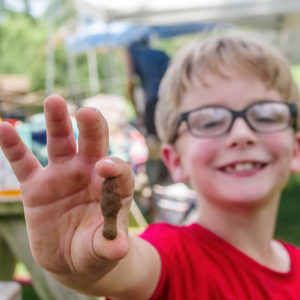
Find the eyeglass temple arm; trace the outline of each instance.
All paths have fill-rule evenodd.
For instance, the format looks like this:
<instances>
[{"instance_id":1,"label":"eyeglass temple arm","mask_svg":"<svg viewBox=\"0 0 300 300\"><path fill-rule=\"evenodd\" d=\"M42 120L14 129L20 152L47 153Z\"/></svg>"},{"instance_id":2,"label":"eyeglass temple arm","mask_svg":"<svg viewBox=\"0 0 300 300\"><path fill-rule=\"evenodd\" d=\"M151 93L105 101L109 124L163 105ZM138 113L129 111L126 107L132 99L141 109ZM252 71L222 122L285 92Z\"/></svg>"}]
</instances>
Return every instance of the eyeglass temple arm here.
<instances>
[{"instance_id":1,"label":"eyeglass temple arm","mask_svg":"<svg viewBox=\"0 0 300 300\"><path fill-rule=\"evenodd\" d=\"M182 121L187 121L187 114L184 113L180 115L177 119L173 135L172 135L170 140L169 141L170 144L174 144L178 136L178 130L180 125Z\"/></svg>"}]
</instances>

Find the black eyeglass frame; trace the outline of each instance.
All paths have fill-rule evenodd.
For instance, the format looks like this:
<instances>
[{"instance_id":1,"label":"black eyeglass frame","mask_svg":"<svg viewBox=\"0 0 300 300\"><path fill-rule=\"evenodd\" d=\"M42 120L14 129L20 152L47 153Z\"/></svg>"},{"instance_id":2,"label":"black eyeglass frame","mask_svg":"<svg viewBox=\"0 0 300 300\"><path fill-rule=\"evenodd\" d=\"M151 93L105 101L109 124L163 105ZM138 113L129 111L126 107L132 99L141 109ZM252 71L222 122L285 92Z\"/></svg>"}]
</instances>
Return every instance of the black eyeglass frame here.
<instances>
[{"instance_id":1,"label":"black eyeglass frame","mask_svg":"<svg viewBox=\"0 0 300 300\"><path fill-rule=\"evenodd\" d=\"M233 110L225 106L219 105L209 105L198 107L189 111L184 112L179 115L176 124L173 136L170 140L170 144L174 144L174 143L178 137L178 129L182 122L186 122L188 130L190 134L196 137L204 137L200 135L195 135L191 129L190 125L188 121L189 114L202 109L207 108L212 108L214 107L219 108L223 108L231 113L232 117L231 122L227 130L220 134L214 135L209 137L205 136L207 138L213 138L221 136L227 134L231 130L234 123L237 118L241 117L254 132L258 132L266 134L275 132L265 132L257 131L251 124L248 119L246 114L249 109L254 106L258 104L271 103L279 103L287 106L290 112L290 122L286 125L288 126L279 130L280 131L284 130L290 126L296 131L297 129L297 106L294 104L281 101L264 100L258 102L252 103L242 110Z\"/></svg>"}]
</instances>

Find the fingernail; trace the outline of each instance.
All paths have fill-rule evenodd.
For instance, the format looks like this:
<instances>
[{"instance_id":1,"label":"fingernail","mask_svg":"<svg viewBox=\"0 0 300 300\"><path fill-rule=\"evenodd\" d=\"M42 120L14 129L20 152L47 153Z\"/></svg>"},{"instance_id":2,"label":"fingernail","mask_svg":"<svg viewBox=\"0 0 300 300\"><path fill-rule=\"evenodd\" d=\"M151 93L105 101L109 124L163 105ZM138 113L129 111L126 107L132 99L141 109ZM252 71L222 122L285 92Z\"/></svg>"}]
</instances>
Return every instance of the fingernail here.
<instances>
[{"instance_id":1,"label":"fingernail","mask_svg":"<svg viewBox=\"0 0 300 300\"><path fill-rule=\"evenodd\" d=\"M116 166L115 162L112 160L108 158L106 158L102 160L102 162L110 164L114 166Z\"/></svg>"},{"instance_id":2,"label":"fingernail","mask_svg":"<svg viewBox=\"0 0 300 300\"><path fill-rule=\"evenodd\" d=\"M91 109L92 110L96 112L100 112L100 110L98 108L90 106L84 106L83 108Z\"/></svg>"}]
</instances>

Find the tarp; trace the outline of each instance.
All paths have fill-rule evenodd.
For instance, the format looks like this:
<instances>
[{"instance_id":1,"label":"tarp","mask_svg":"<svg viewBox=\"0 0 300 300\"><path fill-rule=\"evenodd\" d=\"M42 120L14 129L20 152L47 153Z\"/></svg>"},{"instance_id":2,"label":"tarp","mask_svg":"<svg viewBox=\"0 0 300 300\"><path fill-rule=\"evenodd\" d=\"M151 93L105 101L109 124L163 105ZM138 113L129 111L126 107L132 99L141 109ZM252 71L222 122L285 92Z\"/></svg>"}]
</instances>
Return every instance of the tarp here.
<instances>
[{"instance_id":1,"label":"tarp","mask_svg":"<svg viewBox=\"0 0 300 300\"><path fill-rule=\"evenodd\" d=\"M126 46L135 42L143 40L148 40L153 35L159 38L168 38L190 33L195 33L205 31L209 31L221 27L223 28L229 25L213 22L186 23L173 25L162 25L152 26L132 24L124 22L118 22L118 21L107 24L99 21L95 21L87 24L88 25L83 26L75 33L66 38L65 43L66 48L69 53L78 53L83 52L92 47L104 46L104 45L113 47Z\"/></svg>"}]
</instances>

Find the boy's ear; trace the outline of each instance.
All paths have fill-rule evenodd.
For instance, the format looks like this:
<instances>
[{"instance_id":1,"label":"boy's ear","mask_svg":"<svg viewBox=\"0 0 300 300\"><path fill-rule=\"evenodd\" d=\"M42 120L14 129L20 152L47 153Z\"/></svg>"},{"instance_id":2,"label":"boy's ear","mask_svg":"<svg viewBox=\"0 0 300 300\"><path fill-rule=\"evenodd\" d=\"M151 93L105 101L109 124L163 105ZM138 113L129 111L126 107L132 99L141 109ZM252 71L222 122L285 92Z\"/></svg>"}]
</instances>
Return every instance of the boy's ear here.
<instances>
[{"instance_id":1,"label":"boy's ear","mask_svg":"<svg viewBox=\"0 0 300 300\"><path fill-rule=\"evenodd\" d=\"M161 156L163 161L167 167L172 177L175 182L184 182L188 180L188 176L182 164L181 158L175 146L170 144L162 144L161 147Z\"/></svg>"},{"instance_id":2,"label":"boy's ear","mask_svg":"<svg viewBox=\"0 0 300 300\"><path fill-rule=\"evenodd\" d=\"M296 134L295 141L293 157L291 163L291 172L294 173L299 173L300 171L300 132L297 132Z\"/></svg>"}]
</instances>

